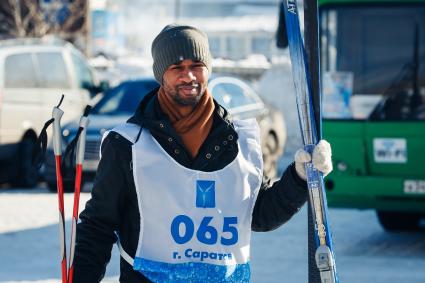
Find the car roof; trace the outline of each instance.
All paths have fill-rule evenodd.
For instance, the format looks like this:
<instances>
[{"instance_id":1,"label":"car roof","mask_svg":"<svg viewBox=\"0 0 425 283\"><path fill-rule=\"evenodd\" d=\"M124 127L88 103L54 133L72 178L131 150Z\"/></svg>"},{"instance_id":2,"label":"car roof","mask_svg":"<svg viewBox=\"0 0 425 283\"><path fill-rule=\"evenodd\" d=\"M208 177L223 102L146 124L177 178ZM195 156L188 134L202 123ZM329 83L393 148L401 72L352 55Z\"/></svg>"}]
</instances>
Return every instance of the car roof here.
<instances>
[{"instance_id":1,"label":"car roof","mask_svg":"<svg viewBox=\"0 0 425 283\"><path fill-rule=\"evenodd\" d=\"M12 47L23 46L56 46L61 47L69 45L71 45L71 43L55 37L47 37L43 38L17 38L0 40L0 48L9 47L14 46Z\"/></svg>"},{"instance_id":2,"label":"car roof","mask_svg":"<svg viewBox=\"0 0 425 283\"><path fill-rule=\"evenodd\" d=\"M79 50L74 47L71 43L60 40L49 40L29 38L25 38L23 39L14 39L0 40L0 57L8 56L14 54L24 53L45 52L61 52L65 50L80 54Z\"/></svg>"}]
</instances>

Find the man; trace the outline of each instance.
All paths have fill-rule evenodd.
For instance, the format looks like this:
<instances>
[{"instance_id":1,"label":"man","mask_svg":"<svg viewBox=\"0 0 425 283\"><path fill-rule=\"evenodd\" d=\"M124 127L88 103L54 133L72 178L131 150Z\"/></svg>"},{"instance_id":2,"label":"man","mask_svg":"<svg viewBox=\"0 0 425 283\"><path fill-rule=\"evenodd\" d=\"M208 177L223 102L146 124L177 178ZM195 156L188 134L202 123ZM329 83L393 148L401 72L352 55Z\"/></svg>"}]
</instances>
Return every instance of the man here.
<instances>
[{"instance_id":1,"label":"man","mask_svg":"<svg viewBox=\"0 0 425 283\"><path fill-rule=\"evenodd\" d=\"M155 39L152 46L154 76L161 86L147 95L142 101L133 117L107 134L102 144L102 155L91 197L80 217L81 221L77 229L77 244L75 254L75 282L99 282L103 277L113 244L118 241L122 257L120 264L120 282L248 282L250 277L249 260L250 231L269 231L277 228L291 218L305 202L307 197L304 163L312 157L302 149L296 153L296 162L288 167L279 181L272 184L263 173L258 126L254 120L233 121L226 110L213 100L207 88L208 77L211 71L211 58L206 34L191 26L170 25L165 27ZM325 174L332 170L329 144L323 141L314 149L313 160L314 165Z\"/></svg>"}]
</instances>

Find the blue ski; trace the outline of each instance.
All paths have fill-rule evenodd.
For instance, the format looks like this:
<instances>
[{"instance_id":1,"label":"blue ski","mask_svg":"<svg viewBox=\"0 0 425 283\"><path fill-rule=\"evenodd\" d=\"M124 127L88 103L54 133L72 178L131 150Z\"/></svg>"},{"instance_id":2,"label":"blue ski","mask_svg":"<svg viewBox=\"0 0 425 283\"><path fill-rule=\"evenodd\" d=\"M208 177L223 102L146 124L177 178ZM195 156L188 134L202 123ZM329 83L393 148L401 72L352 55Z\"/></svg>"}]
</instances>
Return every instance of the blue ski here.
<instances>
[{"instance_id":1,"label":"blue ski","mask_svg":"<svg viewBox=\"0 0 425 283\"><path fill-rule=\"evenodd\" d=\"M311 79L309 75L305 49L300 29L297 6L295 0L284 0L286 29L287 33L293 74L300 128L305 150L311 154L318 141L318 137L313 106ZM315 237L316 247L315 258L317 267L320 273L321 283L335 283L339 282L337 277L333 249L331 234L328 221L327 203L322 174L314 168L311 162L306 164L307 180L309 195L309 200L311 204L313 218L315 225Z\"/></svg>"}]
</instances>

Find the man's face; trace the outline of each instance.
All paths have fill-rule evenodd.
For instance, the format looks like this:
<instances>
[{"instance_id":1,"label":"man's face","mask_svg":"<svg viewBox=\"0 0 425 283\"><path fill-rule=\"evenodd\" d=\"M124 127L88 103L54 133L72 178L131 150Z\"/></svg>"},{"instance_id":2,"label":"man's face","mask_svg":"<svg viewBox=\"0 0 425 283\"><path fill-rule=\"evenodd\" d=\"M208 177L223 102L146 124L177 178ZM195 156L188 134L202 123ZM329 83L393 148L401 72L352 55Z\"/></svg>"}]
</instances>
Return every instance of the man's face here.
<instances>
[{"instance_id":1,"label":"man's face","mask_svg":"<svg viewBox=\"0 0 425 283\"><path fill-rule=\"evenodd\" d=\"M178 104L185 106L195 106L199 102L207 87L209 74L208 70L204 64L200 62L189 60L184 60L176 64L170 66L163 75L163 86L166 94L171 96Z\"/></svg>"}]
</instances>

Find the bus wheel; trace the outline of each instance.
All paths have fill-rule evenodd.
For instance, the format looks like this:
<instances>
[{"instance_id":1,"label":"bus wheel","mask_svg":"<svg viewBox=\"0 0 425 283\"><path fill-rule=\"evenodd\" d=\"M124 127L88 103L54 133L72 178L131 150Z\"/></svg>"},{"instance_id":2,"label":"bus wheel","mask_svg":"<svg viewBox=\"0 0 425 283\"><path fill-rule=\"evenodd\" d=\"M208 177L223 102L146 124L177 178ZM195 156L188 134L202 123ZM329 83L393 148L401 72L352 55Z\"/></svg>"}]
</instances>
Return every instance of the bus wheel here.
<instances>
[{"instance_id":1,"label":"bus wheel","mask_svg":"<svg viewBox=\"0 0 425 283\"><path fill-rule=\"evenodd\" d=\"M419 229L419 224L421 217L421 215L417 213L405 212L381 211L377 211L377 216L380 223L385 230L390 231L398 231L415 230Z\"/></svg>"},{"instance_id":2,"label":"bus wheel","mask_svg":"<svg viewBox=\"0 0 425 283\"><path fill-rule=\"evenodd\" d=\"M67 180L63 180L63 188L64 192L74 192L74 181ZM49 191L53 192L57 192L57 183L55 182L49 182L47 183ZM84 185L84 182L82 180L81 187L81 189Z\"/></svg>"}]
</instances>

